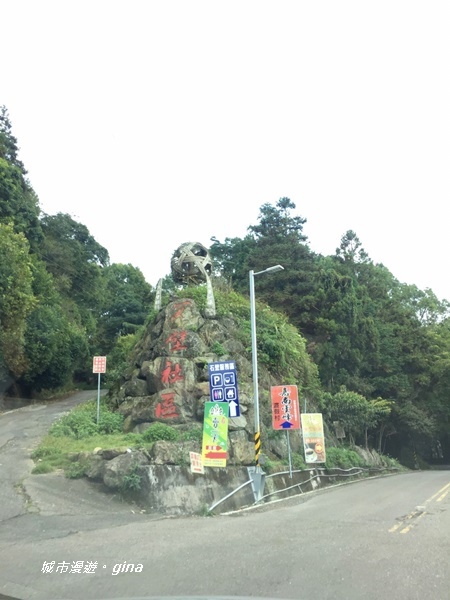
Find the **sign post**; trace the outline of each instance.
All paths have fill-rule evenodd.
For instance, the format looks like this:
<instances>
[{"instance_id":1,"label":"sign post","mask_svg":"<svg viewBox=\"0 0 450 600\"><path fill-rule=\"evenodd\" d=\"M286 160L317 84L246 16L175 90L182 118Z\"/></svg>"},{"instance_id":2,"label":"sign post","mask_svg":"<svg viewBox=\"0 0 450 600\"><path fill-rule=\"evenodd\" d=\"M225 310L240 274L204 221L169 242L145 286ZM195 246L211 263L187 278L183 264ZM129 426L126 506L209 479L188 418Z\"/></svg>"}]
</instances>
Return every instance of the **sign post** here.
<instances>
[{"instance_id":1,"label":"sign post","mask_svg":"<svg viewBox=\"0 0 450 600\"><path fill-rule=\"evenodd\" d=\"M292 478L292 460L289 433L290 429L300 429L300 416L298 396L298 389L296 385L271 386L272 412L272 422L274 430L285 430L287 441L289 465L290 478Z\"/></svg>"},{"instance_id":2,"label":"sign post","mask_svg":"<svg viewBox=\"0 0 450 600\"><path fill-rule=\"evenodd\" d=\"M99 422L100 410L100 389L101 373L106 373L106 356L93 356L93 373L98 373L98 384L97 407L97 426Z\"/></svg>"}]
</instances>

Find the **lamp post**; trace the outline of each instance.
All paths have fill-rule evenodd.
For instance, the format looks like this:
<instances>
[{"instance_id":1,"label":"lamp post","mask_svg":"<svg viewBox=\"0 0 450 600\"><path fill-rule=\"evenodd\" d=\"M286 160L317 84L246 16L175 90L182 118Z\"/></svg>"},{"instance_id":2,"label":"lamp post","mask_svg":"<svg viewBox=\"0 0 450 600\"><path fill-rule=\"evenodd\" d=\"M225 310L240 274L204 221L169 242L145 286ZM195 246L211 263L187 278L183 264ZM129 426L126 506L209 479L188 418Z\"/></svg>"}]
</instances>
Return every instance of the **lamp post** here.
<instances>
[{"instance_id":1,"label":"lamp post","mask_svg":"<svg viewBox=\"0 0 450 600\"><path fill-rule=\"evenodd\" d=\"M259 272L249 271L250 300L251 322L252 361L253 388L254 396L255 428L255 464L257 469L259 469L259 458L261 449L260 432L259 398L258 383L257 345L256 330L255 298L254 283L254 277L261 274L277 272L285 269L280 265L275 265Z\"/></svg>"}]
</instances>

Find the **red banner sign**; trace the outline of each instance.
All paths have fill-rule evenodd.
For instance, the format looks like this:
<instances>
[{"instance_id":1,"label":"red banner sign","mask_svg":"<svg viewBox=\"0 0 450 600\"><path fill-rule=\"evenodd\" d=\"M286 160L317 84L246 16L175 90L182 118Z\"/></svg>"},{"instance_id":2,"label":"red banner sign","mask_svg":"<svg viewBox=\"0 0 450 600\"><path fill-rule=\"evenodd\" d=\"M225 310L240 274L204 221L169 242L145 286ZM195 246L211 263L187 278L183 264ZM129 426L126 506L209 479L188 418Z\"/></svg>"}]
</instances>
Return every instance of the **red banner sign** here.
<instances>
[{"instance_id":1,"label":"red banner sign","mask_svg":"<svg viewBox=\"0 0 450 600\"><path fill-rule=\"evenodd\" d=\"M280 386L275 386L271 387L272 410L272 415L273 429L278 430L300 429L300 417L298 397L298 390L296 385L284 385Z\"/></svg>"}]
</instances>

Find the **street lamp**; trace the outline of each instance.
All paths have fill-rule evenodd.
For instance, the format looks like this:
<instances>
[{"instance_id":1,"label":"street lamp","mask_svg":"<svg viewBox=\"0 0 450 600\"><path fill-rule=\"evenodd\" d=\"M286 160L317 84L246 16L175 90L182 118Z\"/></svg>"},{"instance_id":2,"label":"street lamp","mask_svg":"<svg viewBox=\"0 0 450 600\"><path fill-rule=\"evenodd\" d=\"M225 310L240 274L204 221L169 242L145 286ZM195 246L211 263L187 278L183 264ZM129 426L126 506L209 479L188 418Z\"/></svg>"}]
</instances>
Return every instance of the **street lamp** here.
<instances>
[{"instance_id":1,"label":"street lamp","mask_svg":"<svg viewBox=\"0 0 450 600\"><path fill-rule=\"evenodd\" d=\"M259 272L249 271L250 300L251 322L252 359L253 388L254 396L255 428L255 460L256 468L259 469L259 459L261 447L260 432L259 400L258 381L257 349L256 328L255 302L254 277L257 275L276 272L285 269L280 265L275 265Z\"/></svg>"}]
</instances>

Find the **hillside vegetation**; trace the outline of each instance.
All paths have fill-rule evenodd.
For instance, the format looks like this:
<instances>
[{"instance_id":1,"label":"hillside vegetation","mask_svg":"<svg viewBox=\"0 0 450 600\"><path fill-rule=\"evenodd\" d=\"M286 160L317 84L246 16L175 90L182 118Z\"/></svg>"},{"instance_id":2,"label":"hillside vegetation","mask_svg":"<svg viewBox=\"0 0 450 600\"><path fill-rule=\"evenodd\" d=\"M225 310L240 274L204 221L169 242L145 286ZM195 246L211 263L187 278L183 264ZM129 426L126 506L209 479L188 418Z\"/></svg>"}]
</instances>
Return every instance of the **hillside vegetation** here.
<instances>
[{"instance_id":1,"label":"hillside vegetation","mask_svg":"<svg viewBox=\"0 0 450 600\"><path fill-rule=\"evenodd\" d=\"M298 383L312 406L323 412L331 432L336 420L345 428L347 442L370 446L400 458L411 467L417 456L429 461L450 458L450 333L449 302L439 300L430 288L425 290L399 282L386 266L372 262L355 231L345 231L334 255L326 256L311 252L304 229L307 220L296 213L296 205L287 197L273 204L262 204L257 224L250 225L245 238L212 239L211 251L214 261L214 283L218 312L230 312L238 322L242 343L251 346L248 307L248 270L263 270L273 264L283 264L284 271L256 279L258 306L258 356L262 365L285 383ZM110 263L108 251L95 240L86 227L67 214L44 215L18 153L18 147L5 106L0 109L0 328L0 392L32 397L92 383L92 355L108 355L110 381L116 377L146 322L152 318L154 291L136 266ZM193 294L200 303L203 289L179 290L168 274L164 282L164 294Z\"/></svg>"}]
</instances>

